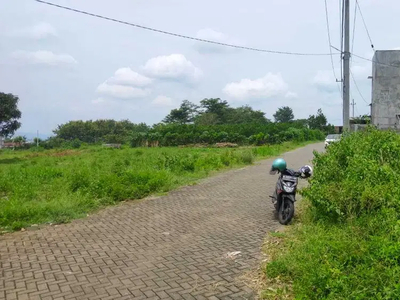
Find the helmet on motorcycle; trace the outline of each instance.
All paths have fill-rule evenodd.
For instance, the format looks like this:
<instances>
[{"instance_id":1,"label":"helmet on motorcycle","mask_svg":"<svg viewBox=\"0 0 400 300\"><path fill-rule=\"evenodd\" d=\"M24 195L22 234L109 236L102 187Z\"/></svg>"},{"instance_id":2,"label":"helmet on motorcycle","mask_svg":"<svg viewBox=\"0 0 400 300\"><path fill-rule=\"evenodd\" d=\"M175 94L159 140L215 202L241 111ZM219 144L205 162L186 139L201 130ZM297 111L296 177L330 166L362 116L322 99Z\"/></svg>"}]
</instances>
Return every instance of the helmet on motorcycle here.
<instances>
[{"instance_id":1,"label":"helmet on motorcycle","mask_svg":"<svg viewBox=\"0 0 400 300\"><path fill-rule=\"evenodd\" d=\"M284 159L280 158L276 159L275 159L272 164L271 171L279 171L281 172L285 170L287 166L286 161Z\"/></svg>"},{"instance_id":2,"label":"helmet on motorcycle","mask_svg":"<svg viewBox=\"0 0 400 300\"><path fill-rule=\"evenodd\" d=\"M300 170L300 172L305 175L303 176L307 178L311 176L312 176L313 171L311 166L307 165L303 166Z\"/></svg>"}]
</instances>

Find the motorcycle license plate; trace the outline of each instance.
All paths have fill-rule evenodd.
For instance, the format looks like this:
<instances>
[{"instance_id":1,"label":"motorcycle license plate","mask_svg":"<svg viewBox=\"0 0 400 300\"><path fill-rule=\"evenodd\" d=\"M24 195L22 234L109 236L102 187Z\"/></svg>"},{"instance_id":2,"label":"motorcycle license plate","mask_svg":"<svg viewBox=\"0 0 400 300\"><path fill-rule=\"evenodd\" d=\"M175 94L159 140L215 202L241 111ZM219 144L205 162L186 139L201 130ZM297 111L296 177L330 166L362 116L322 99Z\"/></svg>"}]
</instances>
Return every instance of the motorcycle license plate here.
<instances>
[{"instance_id":1,"label":"motorcycle license plate","mask_svg":"<svg viewBox=\"0 0 400 300\"><path fill-rule=\"evenodd\" d=\"M285 181L296 182L297 182L297 177L285 175L281 178Z\"/></svg>"}]
</instances>

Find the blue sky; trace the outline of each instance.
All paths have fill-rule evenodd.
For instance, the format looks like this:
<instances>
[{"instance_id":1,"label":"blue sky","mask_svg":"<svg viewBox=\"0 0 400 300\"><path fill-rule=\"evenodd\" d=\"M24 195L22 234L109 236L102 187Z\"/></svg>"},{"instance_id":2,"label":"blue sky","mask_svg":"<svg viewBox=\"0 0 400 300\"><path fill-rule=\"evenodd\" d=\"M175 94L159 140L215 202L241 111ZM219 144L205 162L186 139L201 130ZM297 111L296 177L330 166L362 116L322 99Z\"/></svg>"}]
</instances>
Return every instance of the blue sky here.
<instances>
[{"instance_id":1,"label":"blue sky","mask_svg":"<svg viewBox=\"0 0 400 300\"><path fill-rule=\"evenodd\" d=\"M331 123L341 124L341 98L333 75L329 56L313 57L291 56L254 52L211 45L169 36L86 16L37 3L33 0L0 1L0 33L2 41L0 48L0 91L18 95L23 116L20 132L49 133L58 125L70 120L107 118L124 119L151 124L158 122L184 99L197 103L203 98L218 97L225 99L233 106L248 104L265 112L270 119L278 107L286 105L292 107L296 118L306 118L321 108ZM55 3L143 25L190 36L251 47L285 51L323 53L329 53L326 25L324 1L266 0L231 1L137 0L84 0L54 0ZM400 46L399 26L400 2L392 0L359 0L361 8L376 49L394 49ZM352 69L362 94L369 104L371 96L371 82L367 79L371 71L371 62L353 58ZM353 52L369 59L373 54L359 14L357 14ZM339 0L328 0L332 44L339 48ZM356 114L368 114L369 108L352 85L352 95L356 103ZM339 72L339 55L334 55L334 62L337 75ZM353 23L354 10L353 6L351 11Z\"/></svg>"}]
</instances>

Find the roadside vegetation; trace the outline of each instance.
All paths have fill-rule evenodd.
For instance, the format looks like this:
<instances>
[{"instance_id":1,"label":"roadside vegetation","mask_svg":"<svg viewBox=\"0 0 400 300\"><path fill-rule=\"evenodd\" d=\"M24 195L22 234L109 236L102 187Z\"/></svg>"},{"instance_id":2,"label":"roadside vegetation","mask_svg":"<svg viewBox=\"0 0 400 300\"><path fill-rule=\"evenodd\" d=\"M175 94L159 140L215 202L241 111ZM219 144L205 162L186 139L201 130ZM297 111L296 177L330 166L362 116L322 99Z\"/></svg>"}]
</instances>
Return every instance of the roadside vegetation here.
<instances>
[{"instance_id":1,"label":"roadside vegetation","mask_svg":"<svg viewBox=\"0 0 400 300\"><path fill-rule=\"evenodd\" d=\"M0 231L18 230L34 224L61 223L84 216L91 211L129 199L139 199L155 193L163 193L179 186L190 184L212 172L228 168L252 164L254 160L279 154L309 142L321 140L334 129L327 121L321 110L307 119L295 120L292 108L282 106L274 113L274 123L265 117L265 113L247 106L233 108L225 101L218 98L203 99L198 106L186 100L176 109L172 109L162 122L151 126L143 123L135 124L128 120L107 120L71 121L60 125L53 131L55 135L45 140L36 140L29 144L24 136L13 136L20 126L21 113L18 109L18 97L11 94L0 93L0 136L6 137L4 146L8 149L0 150Z\"/></svg>"},{"instance_id":2,"label":"roadside vegetation","mask_svg":"<svg viewBox=\"0 0 400 300\"><path fill-rule=\"evenodd\" d=\"M3 151L0 155L0 231L18 230L33 224L52 223L63 223L83 216L96 209L130 199L139 199L151 194L167 192L176 187L193 183L213 172L233 167L249 165L256 159L277 155L305 144L305 142L300 143L288 142L279 145L228 149L220 148L133 148L125 147L121 149L90 147L85 149L33 151Z\"/></svg>"},{"instance_id":3,"label":"roadside vegetation","mask_svg":"<svg viewBox=\"0 0 400 300\"><path fill-rule=\"evenodd\" d=\"M367 131L354 133L343 137L342 141L329 147L325 154L314 153L315 173L308 187L303 190L302 211L294 224L282 233L274 233L267 238L266 250L269 260L265 267L265 286L262 298L269 299L400 299L400 185L400 136L394 132L369 128Z\"/></svg>"}]
</instances>

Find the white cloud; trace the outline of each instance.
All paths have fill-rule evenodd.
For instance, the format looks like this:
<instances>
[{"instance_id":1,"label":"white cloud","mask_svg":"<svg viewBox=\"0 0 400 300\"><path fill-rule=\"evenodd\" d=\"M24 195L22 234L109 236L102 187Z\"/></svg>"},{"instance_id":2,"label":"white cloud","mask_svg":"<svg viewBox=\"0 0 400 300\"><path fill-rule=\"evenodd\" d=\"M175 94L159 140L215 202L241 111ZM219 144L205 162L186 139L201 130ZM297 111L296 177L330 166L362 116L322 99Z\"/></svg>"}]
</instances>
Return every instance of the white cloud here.
<instances>
[{"instance_id":1,"label":"white cloud","mask_svg":"<svg viewBox=\"0 0 400 300\"><path fill-rule=\"evenodd\" d=\"M184 80L195 81L199 79L202 75L202 71L194 65L191 61L187 60L185 56L181 54L171 54L173 55L155 57L148 60L143 69L148 76L155 78L161 79Z\"/></svg>"},{"instance_id":2,"label":"white cloud","mask_svg":"<svg viewBox=\"0 0 400 300\"><path fill-rule=\"evenodd\" d=\"M107 84L126 85L140 87L142 87L147 86L151 84L153 80L136 72L129 68L120 68L115 72L114 76L107 80Z\"/></svg>"},{"instance_id":3,"label":"white cloud","mask_svg":"<svg viewBox=\"0 0 400 300\"><path fill-rule=\"evenodd\" d=\"M45 50L35 51L32 52L19 50L12 53L12 57L17 60L23 63L30 64L38 64L54 66L66 65L70 65L77 64L77 62L71 55L65 54L56 54L50 51L43 51Z\"/></svg>"},{"instance_id":4,"label":"white cloud","mask_svg":"<svg viewBox=\"0 0 400 300\"><path fill-rule=\"evenodd\" d=\"M283 79L280 73L277 74L269 73L265 76L254 80L248 79L243 79L238 82L233 82L226 85L223 90L224 93L234 98L241 98L239 99L262 97L270 97L280 95L285 95L288 91L288 85Z\"/></svg>"},{"instance_id":5,"label":"white cloud","mask_svg":"<svg viewBox=\"0 0 400 300\"><path fill-rule=\"evenodd\" d=\"M143 89L129 86L121 85L111 85L106 82L104 82L98 86L96 92L104 96L121 99L143 98L149 95L151 91L147 89Z\"/></svg>"},{"instance_id":6,"label":"white cloud","mask_svg":"<svg viewBox=\"0 0 400 300\"><path fill-rule=\"evenodd\" d=\"M298 98L298 97L297 93L289 91L285 94L285 98Z\"/></svg>"},{"instance_id":7,"label":"white cloud","mask_svg":"<svg viewBox=\"0 0 400 300\"><path fill-rule=\"evenodd\" d=\"M120 68L113 74L115 75L111 77L97 87L96 92L106 97L117 99L126 99L143 98L147 96L151 93L150 89L146 89L145 87L151 84L153 80L136 72L129 68ZM106 102L107 99L101 97L91 102L96 104Z\"/></svg>"},{"instance_id":8,"label":"white cloud","mask_svg":"<svg viewBox=\"0 0 400 300\"><path fill-rule=\"evenodd\" d=\"M215 41L216 42L228 44L241 45L239 41L232 38L221 32L216 31L210 28L206 28L198 31L196 35L196 38L207 40ZM199 53L207 54L208 53L221 53L234 50L238 50L237 49L229 47L208 43L201 42L197 41L195 44L195 47Z\"/></svg>"},{"instance_id":9,"label":"white cloud","mask_svg":"<svg viewBox=\"0 0 400 300\"><path fill-rule=\"evenodd\" d=\"M318 70L312 81L313 85L317 87L319 90L330 93L338 91L336 79L333 75L332 71L326 70Z\"/></svg>"},{"instance_id":10,"label":"white cloud","mask_svg":"<svg viewBox=\"0 0 400 300\"><path fill-rule=\"evenodd\" d=\"M159 95L152 101L152 105L154 106L161 107L170 107L174 106L174 102L172 98L163 95Z\"/></svg>"},{"instance_id":11,"label":"white cloud","mask_svg":"<svg viewBox=\"0 0 400 300\"><path fill-rule=\"evenodd\" d=\"M39 40L44 39L50 37L55 37L57 36L57 32L55 28L51 25L49 23L41 22L31 27L20 29L10 33L11 36L20 37Z\"/></svg>"}]
</instances>

